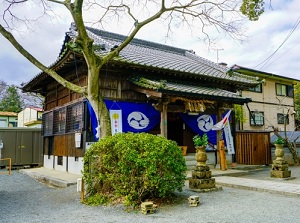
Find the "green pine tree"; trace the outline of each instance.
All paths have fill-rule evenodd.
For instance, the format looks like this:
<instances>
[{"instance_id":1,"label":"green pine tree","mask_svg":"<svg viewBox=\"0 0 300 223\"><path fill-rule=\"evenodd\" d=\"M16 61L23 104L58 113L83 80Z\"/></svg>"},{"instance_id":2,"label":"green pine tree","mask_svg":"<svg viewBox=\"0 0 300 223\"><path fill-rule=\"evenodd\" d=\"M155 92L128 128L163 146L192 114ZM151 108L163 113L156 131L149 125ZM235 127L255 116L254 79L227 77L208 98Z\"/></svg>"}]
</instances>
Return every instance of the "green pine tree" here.
<instances>
[{"instance_id":1,"label":"green pine tree","mask_svg":"<svg viewBox=\"0 0 300 223\"><path fill-rule=\"evenodd\" d=\"M17 86L11 85L5 91L0 102L0 111L13 112L19 113L22 109L22 100L20 95L16 87Z\"/></svg>"}]
</instances>

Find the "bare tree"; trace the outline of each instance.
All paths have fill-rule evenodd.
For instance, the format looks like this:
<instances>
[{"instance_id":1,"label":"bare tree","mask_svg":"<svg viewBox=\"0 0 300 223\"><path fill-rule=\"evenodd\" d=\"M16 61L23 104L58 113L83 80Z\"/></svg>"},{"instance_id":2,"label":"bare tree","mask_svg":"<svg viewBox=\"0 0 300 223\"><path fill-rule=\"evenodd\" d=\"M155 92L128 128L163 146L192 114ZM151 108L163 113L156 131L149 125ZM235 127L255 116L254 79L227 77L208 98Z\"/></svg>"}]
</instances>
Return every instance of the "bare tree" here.
<instances>
[{"instance_id":1,"label":"bare tree","mask_svg":"<svg viewBox=\"0 0 300 223\"><path fill-rule=\"evenodd\" d=\"M140 0L136 1L128 0L107 0L99 1L67 0L63 1L57 0L45 0L37 1L36 4L42 5L42 10L38 15L35 12L36 18L32 20L32 14L22 17L15 11L17 5L26 4L34 4L27 0L5 0L3 3L5 7L2 16L2 20L0 26L0 33L25 57L37 67L52 77L63 86L75 92L85 95L90 102L97 115L102 114L97 117L101 126L100 136L103 137L111 134L109 118L109 114L101 95L99 95L99 72L101 67L118 55L121 50L123 50L143 27L156 20L161 19L166 25L167 36L172 31L172 27L182 25L187 25L192 30L201 34L204 39L209 39L209 29L214 28L220 32L224 32L234 38L239 38L242 34L239 28L239 24L246 16L251 20L257 20L264 10L263 4L263 0L167 0ZM16 29L16 24L20 23L30 28L30 22L35 21L41 16L55 14L54 9L52 10L49 4L50 2L63 6L69 11L76 26L78 34L73 43L68 46L70 50L81 52L85 59L88 69L88 81L87 86L81 87L66 80L60 76L53 70L44 65L27 51L19 43L12 34L12 30ZM106 55L98 56L93 50L93 40L88 35L85 26L85 21L83 17L84 9L90 11L94 9L99 17L92 22L103 25L107 22L120 21L124 18L130 19L134 25L129 34L122 44Z\"/></svg>"},{"instance_id":2,"label":"bare tree","mask_svg":"<svg viewBox=\"0 0 300 223\"><path fill-rule=\"evenodd\" d=\"M291 111L290 107L284 106L282 102L283 102L284 98L281 100L278 99L279 103L279 109L282 110L283 118L284 129L282 133L281 134L279 130L277 127L273 126L272 127L273 130L275 135L279 138L282 138L285 146L288 148L292 156L294 163L294 165L298 165L300 164L299 153L298 155L297 145L297 141L300 137L300 134L296 133L295 131L297 128L297 126L295 126L294 131L291 132L291 134L288 134L287 131L287 126L290 114L291 115L295 115L295 111Z\"/></svg>"}]
</instances>

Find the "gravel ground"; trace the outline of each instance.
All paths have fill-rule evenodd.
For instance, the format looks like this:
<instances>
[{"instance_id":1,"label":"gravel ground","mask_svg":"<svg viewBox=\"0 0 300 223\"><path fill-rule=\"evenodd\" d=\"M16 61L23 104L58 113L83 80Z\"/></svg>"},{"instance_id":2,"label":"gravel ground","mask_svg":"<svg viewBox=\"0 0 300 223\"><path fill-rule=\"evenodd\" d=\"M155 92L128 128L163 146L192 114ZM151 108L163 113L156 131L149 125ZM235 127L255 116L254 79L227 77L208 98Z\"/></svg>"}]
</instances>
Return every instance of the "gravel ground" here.
<instances>
[{"instance_id":1,"label":"gravel ground","mask_svg":"<svg viewBox=\"0 0 300 223\"><path fill-rule=\"evenodd\" d=\"M80 196L76 190L76 186L72 186L58 189L49 187L36 181L27 175L23 175L14 169L11 176L7 175L0 175L0 223L29 223L36 222L41 223L45 222L66 223L82 222L121 223L145 223L152 222L158 223L162 222L175 223L184 222L191 223L196 222L219 223L239 222L237 223L273 222L297 222L300 217L300 201L299 197L286 196L273 194L266 192L260 192L229 188L223 187L222 191L195 194L194 192L189 191L187 185L182 193L178 193L178 198L176 203L170 205L160 206L154 214L143 215L140 211L132 212L126 212L122 205L105 207L100 206L96 207L87 206L80 203ZM197 207L188 207L187 198L191 195L200 195L201 204ZM268 174L267 169L253 174L252 178L258 177L262 178L267 177L263 172Z\"/></svg>"}]
</instances>

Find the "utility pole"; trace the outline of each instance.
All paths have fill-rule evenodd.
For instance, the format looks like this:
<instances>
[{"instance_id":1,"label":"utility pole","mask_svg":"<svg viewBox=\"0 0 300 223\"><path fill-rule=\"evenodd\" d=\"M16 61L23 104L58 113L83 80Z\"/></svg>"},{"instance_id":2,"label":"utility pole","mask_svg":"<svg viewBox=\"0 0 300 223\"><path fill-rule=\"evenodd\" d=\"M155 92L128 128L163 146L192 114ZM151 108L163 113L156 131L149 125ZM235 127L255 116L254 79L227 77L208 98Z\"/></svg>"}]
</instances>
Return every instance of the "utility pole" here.
<instances>
[{"instance_id":1,"label":"utility pole","mask_svg":"<svg viewBox=\"0 0 300 223\"><path fill-rule=\"evenodd\" d=\"M217 51L217 64L219 61L219 51L223 50L225 49L222 48L218 49L212 49L215 50Z\"/></svg>"}]
</instances>

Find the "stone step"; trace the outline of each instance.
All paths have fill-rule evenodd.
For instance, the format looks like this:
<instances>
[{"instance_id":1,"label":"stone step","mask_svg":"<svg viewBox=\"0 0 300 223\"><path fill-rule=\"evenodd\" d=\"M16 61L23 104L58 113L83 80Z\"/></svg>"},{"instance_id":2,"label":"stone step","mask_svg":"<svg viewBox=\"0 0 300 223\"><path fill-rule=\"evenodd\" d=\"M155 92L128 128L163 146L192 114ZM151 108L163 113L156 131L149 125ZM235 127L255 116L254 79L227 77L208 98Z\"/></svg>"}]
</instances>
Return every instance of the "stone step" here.
<instances>
[{"instance_id":1,"label":"stone step","mask_svg":"<svg viewBox=\"0 0 300 223\"><path fill-rule=\"evenodd\" d=\"M186 162L187 170L193 170L197 164L196 157L195 159L195 154L189 154L186 156L184 156ZM210 163L208 159L207 164L210 168L214 168L214 164Z\"/></svg>"},{"instance_id":2,"label":"stone step","mask_svg":"<svg viewBox=\"0 0 300 223\"><path fill-rule=\"evenodd\" d=\"M194 153L190 154L190 153L186 156L184 156L185 160L187 161L191 161L195 160L195 154Z\"/></svg>"}]
</instances>

